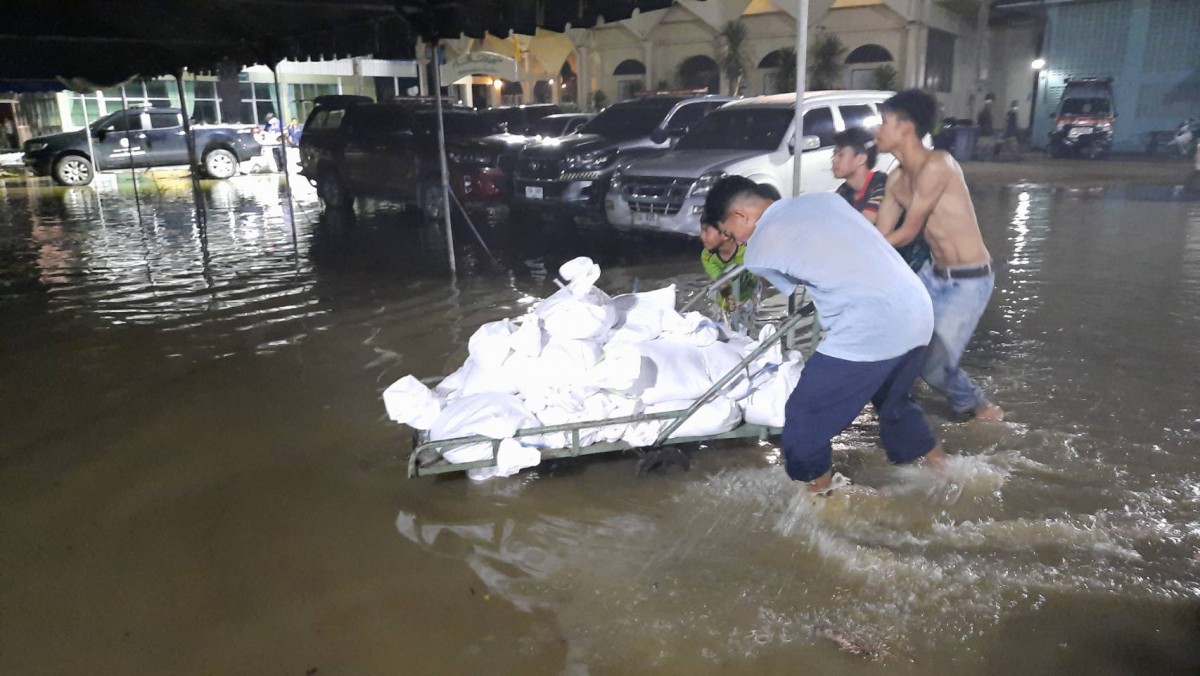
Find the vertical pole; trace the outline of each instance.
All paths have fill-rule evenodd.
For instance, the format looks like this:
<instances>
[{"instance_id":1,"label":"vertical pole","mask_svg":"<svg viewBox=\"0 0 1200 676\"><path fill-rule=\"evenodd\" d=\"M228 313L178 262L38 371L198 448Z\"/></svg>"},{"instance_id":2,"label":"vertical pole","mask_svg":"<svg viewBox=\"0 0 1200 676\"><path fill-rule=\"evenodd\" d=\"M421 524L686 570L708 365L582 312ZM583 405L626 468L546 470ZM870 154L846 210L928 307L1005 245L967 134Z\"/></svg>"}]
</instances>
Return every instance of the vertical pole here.
<instances>
[{"instance_id":1,"label":"vertical pole","mask_svg":"<svg viewBox=\"0 0 1200 676\"><path fill-rule=\"evenodd\" d=\"M141 220L140 199L136 174L134 169L133 148L129 138L129 108L124 84L121 84L121 91L122 105L126 118L124 135L126 143L126 149L128 156L130 173L132 178L135 198L135 204L137 209L139 224ZM141 121L139 114L139 125Z\"/></svg>"},{"instance_id":2,"label":"vertical pole","mask_svg":"<svg viewBox=\"0 0 1200 676\"><path fill-rule=\"evenodd\" d=\"M92 132L90 126L91 122L87 110L87 99L88 95L81 95L81 101L85 123L84 128L88 145L89 156L91 160L93 181L98 175L98 163L96 158ZM14 105L14 114L17 109Z\"/></svg>"},{"instance_id":3,"label":"vertical pole","mask_svg":"<svg viewBox=\"0 0 1200 676\"><path fill-rule=\"evenodd\" d=\"M804 97L806 86L806 69L807 65L809 0L799 0L799 9L797 27L796 70L796 88L794 134L793 144L795 151L793 160L793 184L792 197L801 195L801 186L804 128L803 122L804 106Z\"/></svg>"},{"instance_id":4,"label":"vertical pole","mask_svg":"<svg viewBox=\"0 0 1200 676\"><path fill-rule=\"evenodd\" d=\"M280 121L280 140L284 160L282 169L284 173L286 194L289 207L287 214L293 235L293 241L296 237L294 215L294 208L292 192L290 181L289 162L287 151L287 132L283 122L285 113L279 74L279 66L282 60L272 67L277 105L280 110L275 114Z\"/></svg>"},{"instance_id":5,"label":"vertical pole","mask_svg":"<svg viewBox=\"0 0 1200 676\"><path fill-rule=\"evenodd\" d=\"M183 70L175 72L175 77L180 104L183 128L188 151L189 167L197 219L198 222L203 222L206 211L199 183L198 169L199 165L195 140L190 121L190 112L188 108L183 83Z\"/></svg>"},{"instance_id":6,"label":"vertical pole","mask_svg":"<svg viewBox=\"0 0 1200 676\"><path fill-rule=\"evenodd\" d=\"M446 149L442 104L440 62L438 51L440 44L440 40L433 45L433 53L434 93L438 124L439 157L442 183L443 213L449 260L449 264L452 275L456 275L456 264L452 231L451 226L451 215L449 195L449 176Z\"/></svg>"}]
</instances>

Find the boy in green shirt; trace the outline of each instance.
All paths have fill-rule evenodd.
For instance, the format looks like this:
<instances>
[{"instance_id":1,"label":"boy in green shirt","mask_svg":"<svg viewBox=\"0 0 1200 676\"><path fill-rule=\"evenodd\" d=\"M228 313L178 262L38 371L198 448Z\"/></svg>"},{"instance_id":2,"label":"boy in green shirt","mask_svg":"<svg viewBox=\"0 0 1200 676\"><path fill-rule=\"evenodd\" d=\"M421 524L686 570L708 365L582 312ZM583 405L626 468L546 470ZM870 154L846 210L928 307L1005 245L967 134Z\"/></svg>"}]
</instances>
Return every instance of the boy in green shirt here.
<instances>
[{"instance_id":1,"label":"boy in green shirt","mask_svg":"<svg viewBox=\"0 0 1200 676\"><path fill-rule=\"evenodd\" d=\"M742 265L746 247L737 243L734 239L722 234L717 228L710 224L701 222L700 239L704 249L701 255L702 266L711 279L717 279L733 266ZM721 309L727 313L732 312L745 303L754 301L759 285L758 279L750 272L744 271L721 288L718 303Z\"/></svg>"}]
</instances>

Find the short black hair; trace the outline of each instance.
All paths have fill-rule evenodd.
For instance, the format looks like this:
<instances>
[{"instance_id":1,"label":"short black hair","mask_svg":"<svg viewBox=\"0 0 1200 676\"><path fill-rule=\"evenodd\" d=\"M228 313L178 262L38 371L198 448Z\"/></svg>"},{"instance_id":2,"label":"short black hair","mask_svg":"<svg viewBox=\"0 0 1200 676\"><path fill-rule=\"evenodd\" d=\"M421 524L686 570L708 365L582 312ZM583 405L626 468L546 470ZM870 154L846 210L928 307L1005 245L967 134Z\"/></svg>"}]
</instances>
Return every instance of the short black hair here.
<instances>
[{"instance_id":1,"label":"short black hair","mask_svg":"<svg viewBox=\"0 0 1200 676\"><path fill-rule=\"evenodd\" d=\"M835 134L833 139L835 148L853 148L856 154L863 154L867 155L866 164L867 170L873 170L876 163L878 152L873 134L862 128L854 127Z\"/></svg>"},{"instance_id":2,"label":"short black hair","mask_svg":"<svg viewBox=\"0 0 1200 676\"><path fill-rule=\"evenodd\" d=\"M711 188L706 198L702 223L708 223L715 226L724 221L733 202L742 196L754 196L773 201L780 199L779 191L770 185L757 183L743 176L733 175L719 179Z\"/></svg>"},{"instance_id":3,"label":"short black hair","mask_svg":"<svg viewBox=\"0 0 1200 676\"><path fill-rule=\"evenodd\" d=\"M905 120L913 123L918 137L922 138L932 131L933 125L937 110L937 103L933 96L923 91L916 89L909 89L893 95L881 105L882 112L890 112Z\"/></svg>"}]
</instances>

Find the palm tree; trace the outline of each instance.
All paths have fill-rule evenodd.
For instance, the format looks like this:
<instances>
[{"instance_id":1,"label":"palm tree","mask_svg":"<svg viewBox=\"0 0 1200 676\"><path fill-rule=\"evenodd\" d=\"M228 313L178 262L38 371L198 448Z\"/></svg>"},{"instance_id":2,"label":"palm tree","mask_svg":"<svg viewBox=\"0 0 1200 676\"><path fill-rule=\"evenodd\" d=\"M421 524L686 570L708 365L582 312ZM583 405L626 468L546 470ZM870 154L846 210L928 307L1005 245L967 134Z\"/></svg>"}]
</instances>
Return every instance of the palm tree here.
<instances>
[{"instance_id":1,"label":"palm tree","mask_svg":"<svg viewBox=\"0 0 1200 676\"><path fill-rule=\"evenodd\" d=\"M779 66L776 75L776 89L780 92L794 92L796 89L796 49L789 47L779 49L780 57Z\"/></svg>"},{"instance_id":2,"label":"palm tree","mask_svg":"<svg viewBox=\"0 0 1200 676\"><path fill-rule=\"evenodd\" d=\"M876 90L889 91L894 91L898 89L899 83L899 74L897 70L889 64L883 64L874 69L873 73L875 82L874 82Z\"/></svg>"},{"instance_id":3,"label":"palm tree","mask_svg":"<svg viewBox=\"0 0 1200 676\"><path fill-rule=\"evenodd\" d=\"M752 61L752 57L749 51L749 31L741 20L726 22L714 40L714 49L718 66L730 84L731 90L731 95L737 95L740 91L744 77L749 68Z\"/></svg>"},{"instance_id":4,"label":"palm tree","mask_svg":"<svg viewBox=\"0 0 1200 676\"><path fill-rule=\"evenodd\" d=\"M816 39L809 51L808 71L809 85L806 89L815 90L823 90L839 88L844 67L844 58L847 51L843 43L837 35L823 32Z\"/></svg>"}]
</instances>

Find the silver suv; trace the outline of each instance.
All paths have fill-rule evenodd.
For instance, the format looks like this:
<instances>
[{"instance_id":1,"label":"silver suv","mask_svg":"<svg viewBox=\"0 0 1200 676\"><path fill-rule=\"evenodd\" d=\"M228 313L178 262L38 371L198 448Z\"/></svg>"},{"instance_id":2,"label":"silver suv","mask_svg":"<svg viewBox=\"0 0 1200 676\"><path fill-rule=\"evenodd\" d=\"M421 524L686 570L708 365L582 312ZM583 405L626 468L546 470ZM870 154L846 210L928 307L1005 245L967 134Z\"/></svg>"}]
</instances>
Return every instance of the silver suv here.
<instances>
[{"instance_id":1,"label":"silver suv","mask_svg":"<svg viewBox=\"0 0 1200 676\"><path fill-rule=\"evenodd\" d=\"M617 228L689 235L699 235L699 220L708 191L715 182L726 175L739 175L774 186L785 197L791 196L794 157L793 138L795 93L752 98L731 102L714 111L692 128L670 152L658 156L633 159L614 175L604 204L608 222ZM885 91L829 91L805 93L804 102L804 130L802 162L802 190L806 192L834 190L840 181L832 176L833 136L838 132L851 127L874 128L882 121L877 106L893 94ZM876 167L888 172L896 162L890 154L880 154Z\"/></svg>"}]
</instances>

